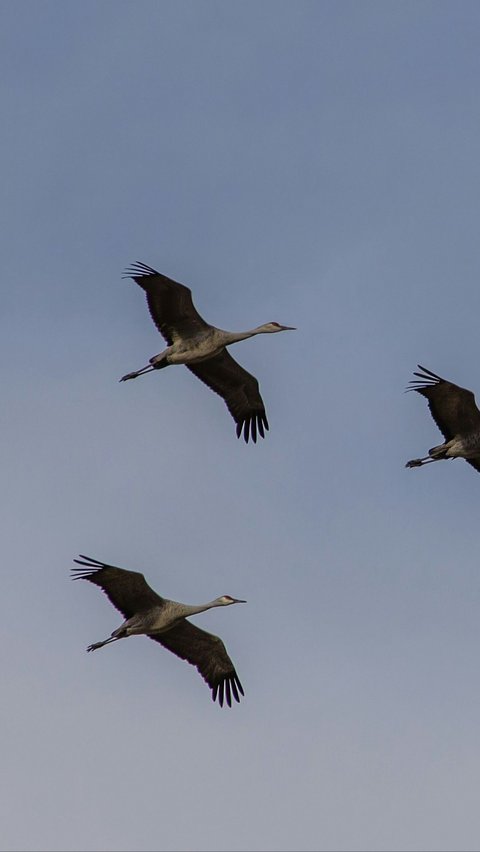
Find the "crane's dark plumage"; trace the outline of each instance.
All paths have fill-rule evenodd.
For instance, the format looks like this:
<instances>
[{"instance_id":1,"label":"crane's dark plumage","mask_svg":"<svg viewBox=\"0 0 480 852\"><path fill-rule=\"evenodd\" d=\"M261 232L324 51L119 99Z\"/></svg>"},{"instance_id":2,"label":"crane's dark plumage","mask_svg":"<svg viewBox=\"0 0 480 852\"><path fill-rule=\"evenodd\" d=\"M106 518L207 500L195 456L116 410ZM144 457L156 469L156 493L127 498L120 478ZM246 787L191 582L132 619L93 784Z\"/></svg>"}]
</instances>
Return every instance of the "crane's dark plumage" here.
<instances>
[{"instance_id":1,"label":"crane's dark plumage","mask_svg":"<svg viewBox=\"0 0 480 852\"><path fill-rule=\"evenodd\" d=\"M244 696L243 689L232 663L220 638L201 629L185 619L166 632L155 635L151 633L148 637L159 643L182 659L197 667L198 670L212 690L212 700L218 699L221 707L225 698L230 708L232 693L236 701L240 701L239 693Z\"/></svg>"},{"instance_id":2,"label":"crane's dark plumage","mask_svg":"<svg viewBox=\"0 0 480 852\"><path fill-rule=\"evenodd\" d=\"M427 399L430 411L435 422L445 438L445 444L428 451L432 458L422 459L414 459L406 465L410 467L415 467L428 462L445 458L462 457L477 470L480 471L480 412L476 404L473 392L448 381L418 364L419 372L413 372L417 379L410 381L408 390L415 390Z\"/></svg>"},{"instance_id":3,"label":"crane's dark plumage","mask_svg":"<svg viewBox=\"0 0 480 852\"><path fill-rule=\"evenodd\" d=\"M207 360L195 364L187 365L189 370L209 387L223 398L236 424L236 433L239 438L243 430L244 438L247 443L250 435L255 443L257 439L257 431L263 439L269 427L263 402L259 390L259 385L257 379L237 363L225 348L221 353Z\"/></svg>"},{"instance_id":4,"label":"crane's dark plumage","mask_svg":"<svg viewBox=\"0 0 480 852\"><path fill-rule=\"evenodd\" d=\"M142 574L113 566L85 556L73 561L83 567L71 569L74 579L85 579L101 588L110 601L123 615L127 622L111 634L112 638L90 646L88 650L94 650L111 641L135 634L146 635L182 659L195 666L211 689L214 702L217 698L222 707L225 699L230 708L233 697L238 703L244 691L232 662L221 639L199 628L187 620L185 615L222 604L240 602L227 596L202 607L190 607L161 597L149 586Z\"/></svg>"},{"instance_id":5,"label":"crane's dark plumage","mask_svg":"<svg viewBox=\"0 0 480 852\"><path fill-rule=\"evenodd\" d=\"M200 332L208 331L209 325L200 315L194 306L191 291L188 287L158 272L149 266L140 262L135 262L127 269L124 277L130 277L145 291L150 314L158 330L169 345L173 345L178 336L184 339Z\"/></svg>"},{"instance_id":6,"label":"crane's dark plumage","mask_svg":"<svg viewBox=\"0 0 480 852\"><path fill-rule=\"evenodd\" d=\"M142 573L119 568L80 554L80 559L74 559L75 563L86 567L71 570L74 579L84 579L98 586L106 595L115 608L127 619L132 618L137 612L145 612L156 606L163 606L164 600L147 583Z\"/></svg>"},{"instance_id":7,"label":"crane's dark plumage","mask_svg":"<svg viewBox=\"0 0 480 852\"><path fill-rule=\"evenodd\" d=\"M237 437L243 436L246 443L251 437L254 443L259 435L263 438L269 427L257 379L238 364L225 347L255 334L286 330L290 328L276 323L268 323L250 331L241 333L225 332L210 325L202 318L194 306L190 289L158 272L146 264L135 262L126 272L125 277L131 277L145 291L151 317L170 348L160 355L150 359L150 365L137 372L127 374L122 380L134 378L143 373L175 363L184 363L192 373L223 398L236 424Z\"/></svg>"}]
</instances>

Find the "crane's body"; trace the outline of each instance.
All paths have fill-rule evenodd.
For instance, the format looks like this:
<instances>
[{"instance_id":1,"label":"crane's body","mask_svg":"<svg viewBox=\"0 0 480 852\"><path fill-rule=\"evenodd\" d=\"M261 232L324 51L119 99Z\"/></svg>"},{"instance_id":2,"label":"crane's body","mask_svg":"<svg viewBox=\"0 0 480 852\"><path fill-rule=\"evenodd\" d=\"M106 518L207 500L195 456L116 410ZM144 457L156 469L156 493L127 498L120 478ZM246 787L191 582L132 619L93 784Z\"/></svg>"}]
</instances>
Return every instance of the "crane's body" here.
<instances>
[{"instance_id":1,"label":"crane's body","mask_svg":"<svg viewBox=\"0 0 480 852\"><path fill-rule=\"evenodd\" d=\"M124 375L120 381L126 381L170 365L182 364L188 367L195 375L223 398L237 425L237 436L243 435L247 443L250 436L255 443L258 433L262 438L269 427L257 379L241 367L226 350L228 346L256 335L295 329L272 322L244 332L230 332L208 324L200 315L194 306L190 289L142 263L134 263L125 277L131 277L145 290L152 319L168 345L161 353L152 357L144 368Z\"/></svg>"},{"instance_id":2,"label":"crane's body","mask_svg":"<svg viewBox=\"0 0 480 852\"><path fill-rule=\"evenodd\" d=\"M142 372L160 368L164 365L188 365L202 362L217 356L228 346L259 334L277 332L286 328L275 327L275 323L269 323L251 330L243 332L233 332L210 326L207 330L192 337L177 338L174 342L159 354L151 358L148 366L139 371L127 375L120 380L124 381L130 378L134 378Z\"/></svg>"},{"instance_id":3,"label":"crane's body","mask_svg":"<svg viewBox=\"0 0 480 852\"><path fill-rule=\"evenodd\" d=\"M83 568L72 569L73 579L85 579L101 588L115 607L124 615L125 621L105 640L91 644L86 650L91 652L113 642L134 635L145 635L158 642L181 658L195 665L211 689L213 701L217 698L222 707L225 695L227 703L230 707L232 695L237 702L244 693L236 671L221 639L197 627L188 621L187 617L217 607L246 602L226 595L204 604L189 605L160 597L147 583L142 574L113 566L82 555L74 561Z\"/></svg>"},{"instance_id":4,"label":"crane's body","mask_svg":"<svg viewBox=\"0 0 480 852\"><path fill-rule=\"evenodd\" d=\"M475 402L474 394L469 390L447 381L418 364L420 371L413 374L420 380L412 380L408 389L417 391L427 399L432 416L445 439L444 443L430 449L427 457L409 460L405 467L413 468L444 459L463 458L478 471L480 471L480 412Z\"/></svg>"},{"instance_id":5,"label":"crane's body","mask_svg":"<svg viewBox=\"0 0 480 852\"><path fill-rule=\"evenodd\" d=\"M224 596L205 604L195 605L186 604L163 598L161 605L153 606L147 610L140 611L124 621L122 625L114 631L109 639L89 646L88 651L94 650L112 641L112 636L116 639L125 638L134 635L147 635L164 633L169 630L187 617L201 613L215 607L223 606L242 601L233 599L228 596ZM83 574L82 579L91 579ZM126 570L117 568L116 571Z\"/></svg>"}]
</instances>

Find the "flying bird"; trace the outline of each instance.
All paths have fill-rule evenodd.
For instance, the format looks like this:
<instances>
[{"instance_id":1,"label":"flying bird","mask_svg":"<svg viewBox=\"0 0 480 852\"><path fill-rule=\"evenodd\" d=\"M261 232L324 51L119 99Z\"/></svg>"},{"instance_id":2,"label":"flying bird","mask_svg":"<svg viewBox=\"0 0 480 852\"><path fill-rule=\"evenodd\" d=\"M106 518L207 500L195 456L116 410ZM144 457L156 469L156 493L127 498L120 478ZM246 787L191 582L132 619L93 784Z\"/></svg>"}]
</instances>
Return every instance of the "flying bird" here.
<instances>
[{"instance_id":1,"label":"flying bird","mask_svg":"<svg viewBox=\"0 0 480 852\"><path fill-rule=\"evenodd\" d=\"M216 607L246 602L226 595L202 605L188 605L160 597L148 584L141 573L123 569L81 555L74 562L84 567L71 569L74 579L85 579L101 588L115 607L123 614L125 621L106 640L92 644L86 650L90 652L96 650L107 644L132 635L145 635L196 667L212 691L212 699L223 706L224 698L230 708L233 697L238 703L244 692L233 664L220 638L201 629L187 620L187 617Z\"/></svg>"},{"instance_id":2,"label":"flying bird","mask_svg":"<svg viewBox=\"0 0 480 852\"><path fill-rule=\"evenodd\" d=\"M445 439L444 443L429 450L429 456L408 461L406 467L417 467L439 460L459 457L464 459L478 471L480 471L480 412L476 404L473 392L443 379L420 365L416 365L421 372L413 372L419 378L411 381L408 390L415 390L427 399L432 416Z\"/></svg>"},{"instance_id":3,"label":"flying bird","mask_svg":"<svg viewBox=\"0 0 480 852\"><path fill-rule=\"evenodd\" d=\"M210 325L199 314L193 304L191 290L184 285L176 282L143 263L135 262L126 272L125 277L131 277L146 293L149 310L154 323L168 344L167 348L159 354L150 358L149 364L142 369L126 374L119 381L127 381L145 373L175 364L183 364L204 383L223 398L236 424L237 438L243 433L244 440L248 442L250 435L254 443L259 433L263 439L269 427L257 379L237 363L225 348L232 344L259 334L274 333L295 328L270 322L245 332L229 332Z\"/></svg>"}]
</instances>

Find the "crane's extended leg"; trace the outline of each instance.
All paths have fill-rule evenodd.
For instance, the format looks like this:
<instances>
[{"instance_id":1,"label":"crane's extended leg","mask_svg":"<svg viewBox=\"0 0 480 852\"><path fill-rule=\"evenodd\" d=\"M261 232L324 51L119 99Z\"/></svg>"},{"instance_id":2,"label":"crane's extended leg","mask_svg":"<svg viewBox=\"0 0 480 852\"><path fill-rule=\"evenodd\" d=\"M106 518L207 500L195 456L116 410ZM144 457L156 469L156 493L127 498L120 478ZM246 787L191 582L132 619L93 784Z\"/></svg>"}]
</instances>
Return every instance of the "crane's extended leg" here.
<instances>
[{"instance_id":1,"label":"crane's extended leg","mask_svg":"<svg viewBox=\"0 0 480 852\"><path fill-rule=\"evenodd\" d=\"M119 381L126 381L130 379L133 379L141 375L151 371L161 369L169 365L166 359L166 354L167 353L163 352L158 355L151 357L149 364L140 370L129 373L123 376Z\"/></svg>"},{"instance_id":2,"label":"crane's extended leg","mask_svg":"<svg viewBox=\"0 0 480 852\"><path fill-rule=\"evenodd\" d=\"M406 464L406 468L418 467L423 465L429 463L441 460L447 460L453 457L446 455L453 441L446 444L444 444L431 448L427 457L423 458L410 460Z\"/></svg>"},{"instance_id":3,"label":"crane's extended leg","mask_svg":"<svg viewBox=\"0 0 480 852\"><path fill-rule=\"evenodd\" d=\"M147 372L150 372L155 369L151 364L150 364L140 370L129 373L123 376L119 381L121 382L126 381L130 379L133 379Z\"/></svg>"},{"instance_id":4,"label":"crane's extended leg","mask_svg":"<svg viewBox=\"0 0 480 852\"><path fill-rule=\"evenodd\" d=\"M168 361L166 360L167 352L163 350L163 352L149 359L150 366L155 369L160 369L164 367L168 366Z\"/></svg>"},{"instance_id":5,"label":"crane's extended leg","mask_svg":"<svg viewBox=\"0 0 480 852\"><path fill-rule=\"evenodd\" d=\"M122 636L113 636L101 642L94 643L88 646L86 650L89 652L99 649L105 645L118 640L125 637Z\"/></svg>"},{"instance_id":6,"label":"crane's extended leg","mask_svg":"<svg viewBox=\"0 0 480 852\"><path fill-rule=\"evenodd\" d=\"M431 463L442 459L438 458L424 457L426 458L414 459L407 462L405 466L407 468L412 468L422 466L428 463Z\"/></svg>"}]
</instances>

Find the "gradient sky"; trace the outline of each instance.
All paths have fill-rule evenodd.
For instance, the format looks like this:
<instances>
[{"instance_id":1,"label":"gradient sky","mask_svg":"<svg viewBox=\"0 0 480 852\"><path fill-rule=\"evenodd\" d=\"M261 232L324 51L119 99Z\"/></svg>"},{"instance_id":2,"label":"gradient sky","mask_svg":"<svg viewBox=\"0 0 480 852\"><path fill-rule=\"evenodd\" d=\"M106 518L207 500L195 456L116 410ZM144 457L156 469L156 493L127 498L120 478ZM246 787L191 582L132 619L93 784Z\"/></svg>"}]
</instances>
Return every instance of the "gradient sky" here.
<instances>
[{"instance_id":1,"label":"gradient sky","mask_svg":"<svg viewBox=\"0 0 480 852\"><path fill-rule=\"evenodd\" d=\"M406 471L403 464L442 440L421 396L403 393L417 362L479 393L480 238L480 5L468 2L212 2L15 2L0 4L2 212L1 461L2 575L1 848L7 850L478 850L480 839L480 542L480 476L462 460ZM259 378L272 431L255 446L238 441L223 402L180 366L122 385L117 378L143 365L164 346L148 315L142 291L121 272L138 259L191 286L197 308L213 324L239 331L271 320L298 327L296 332L241 342L232 353ZM231 709L219 709L195 670L145 638L135 638L87 656L85 646L107 636L123 619L95 587L68 579L78 552L142 572L164 596L196 604L225 593L247 599L248 605L204 613L194 622L223 637L245 688L245 700Z\"/></svg>"}]
</instances>

